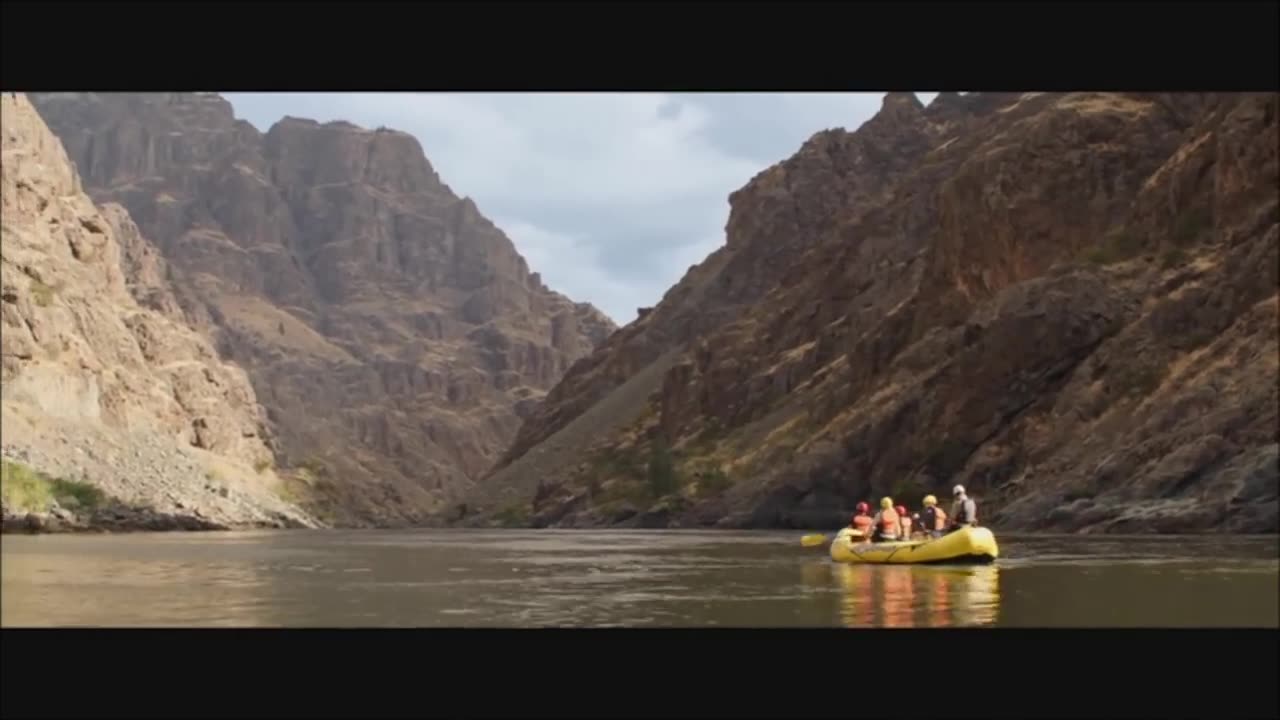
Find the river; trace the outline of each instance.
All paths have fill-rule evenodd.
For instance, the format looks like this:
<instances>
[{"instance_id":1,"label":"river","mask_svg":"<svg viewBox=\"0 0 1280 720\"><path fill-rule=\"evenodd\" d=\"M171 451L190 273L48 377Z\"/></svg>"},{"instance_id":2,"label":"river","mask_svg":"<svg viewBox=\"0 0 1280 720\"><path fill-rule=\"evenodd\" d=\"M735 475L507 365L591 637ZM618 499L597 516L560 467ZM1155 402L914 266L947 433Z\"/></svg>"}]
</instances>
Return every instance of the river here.
<instances>
[{"instance_id":1,"label":"river","mask_svg":"<svg viewBox=\"0 0 1280 720\"><path fill-rule=\"evenodd\" d=\"M530 626L905 627L994 626L1043 627L1280 627L1280 564L1277 537L1180 537L1000 536L1002 557L994 565L974 567L846 566L830 563L825 548L802 548L796 532L630 531L287 531L95 535L5 536L0 544L0 626L29 626L526 627Z\"/></svg>"}]
</instances>

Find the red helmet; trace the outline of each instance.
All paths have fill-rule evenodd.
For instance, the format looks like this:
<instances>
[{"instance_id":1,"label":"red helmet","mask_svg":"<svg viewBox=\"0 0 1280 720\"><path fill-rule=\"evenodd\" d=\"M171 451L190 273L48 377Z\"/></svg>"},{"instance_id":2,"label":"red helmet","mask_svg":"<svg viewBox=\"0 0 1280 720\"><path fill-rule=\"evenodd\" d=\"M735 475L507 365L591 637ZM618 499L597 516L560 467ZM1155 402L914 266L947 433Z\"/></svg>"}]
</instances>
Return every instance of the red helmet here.
<instances>
[{"instance_id":1,"label":"red helmet","mask_svg":"<svg viewBox=\"0 0 1280 720\"><path fill-rule=\"evenodd\" d=\"M897 514L901 516L907 515L907 512L904 506L898 505L895 509Z\"/></svg>"},{"instance_id":2,"label":"red helmet","mask_svg":"<svg viewBox=\"0 0 1280 720\"><path fill-rule=\"evenodd\" d=\"M865 502L859 502L856 507L856 510L860 513L865 513L869 511L869 505Z\"/></svg>"}]
</instances>

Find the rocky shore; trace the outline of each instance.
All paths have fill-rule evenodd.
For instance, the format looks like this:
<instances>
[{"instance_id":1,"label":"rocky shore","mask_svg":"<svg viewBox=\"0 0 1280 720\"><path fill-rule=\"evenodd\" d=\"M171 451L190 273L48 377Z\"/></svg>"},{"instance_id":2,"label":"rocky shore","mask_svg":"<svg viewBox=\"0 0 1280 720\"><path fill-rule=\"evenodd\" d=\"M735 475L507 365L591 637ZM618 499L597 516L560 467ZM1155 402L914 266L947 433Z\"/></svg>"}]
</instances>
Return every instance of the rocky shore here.
<instances>
[{"instance_id":1,"label":"rocky shore","mask_svg":"<svg viewBox=\"0 0 1280 720\"><path fill-rule=\"evenodd\" d=\"M248 490L234 476L207 469L206 459L165 444L161 438L132 438L128 446L103 443L101 438L86 447L73 444L64 434L52 437L52 443L67 448L60 452L45 448L5 445L0 450L7 485L17 485L18 491L8 488L0 505L0 533L179 531L317 527L321 523L281 499Z\"/></svg>"}]
</instances>

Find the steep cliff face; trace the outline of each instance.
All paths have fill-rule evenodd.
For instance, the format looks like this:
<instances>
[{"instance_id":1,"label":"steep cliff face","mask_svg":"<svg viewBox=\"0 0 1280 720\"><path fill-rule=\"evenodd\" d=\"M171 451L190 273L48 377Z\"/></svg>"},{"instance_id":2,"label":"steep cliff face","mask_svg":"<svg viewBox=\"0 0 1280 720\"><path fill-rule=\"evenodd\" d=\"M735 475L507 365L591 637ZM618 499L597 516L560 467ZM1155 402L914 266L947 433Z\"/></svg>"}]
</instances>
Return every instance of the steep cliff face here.
<instances>
[{"instance_id":1,"label":"steep cliff face","mask_svg":"<svg viewBox=\"0 0 1280 720\"><path fill-rule=\"evenodd\" d=\"M820 132L794 157L764 172L733 196L726 244L682 280L649 314L621 330L572 370L531 415L498 467L474 494L469 521L572 525L809 526L841 522L855 501L889 494L911 503L962 482L980 498L986 517L1002 527L1092 531L1277 530L1277 224L1276 95L942 94L926 109L908 94L888 94L880 114L855 132Z\"/></svg>"},{"instance_id":2,"label":"steep cliff face","mask_svg":"<svg viewBox=\"0 0 1280 720\"><path fill-rule=\"evenodd\" d=\"M646 406L646 399L663 384L663 374L698 340L726 327L761 302L775 287L793 285L798 279L793 262L834 228L882 197L888 186L926 151L943 125L920 123L901 133L896 120L922 116L921 104L913 93L890 93L880 114L855 134L833 129L814 136L791 158L760 173L747 186L731 195L726 244L693 268L648 312L610 337L602 347L575 366L523 423L515 440L486 481L469 497L470 505L522 506L529 490L569 464L578 463L583 448L636 421Z\"/></svg>"},{"instance_id":3,"label":"steep cliff face","mask_svg":"<svg viewBox=\"0 0 1280 720\"><path fill-rule=\"evenodd\" d=\"M33 95L36 106L67 147L94 198L121 203L161 249L178 293L173 299L192 320L217 339L222 356L245 367L271 422L281 464L305 469L294 491L327 520L347 526L421 521L468 486L505 448L519 425L519 413L534 404L570 366L613 331L611 321L587 304L575 303L545 287L501 231L441 182L415 139L401 132L287 118L263 133L235 117L227 101L214 94L48 94Z\"/></svg>"},{"instance_id":4,"label":"steep cliff face","mask_svg":"<svg viewBox=\"0 0 1280 720\"><path fill-rule=\"evenodd\" d=\"M299 526L313 524L309 517L280 498L256 397L243 372L220 361L208 341L184 323L166 284L164 263L119 205L94 206L64 151L25 96L6 93L0 99L3 116L3 243L0 247L3 329L0 350L5 468L6 528L15 516L41 523L52 510L55 524L146 527ZM58 505L59 488L84 501L79 508Z\"/></svg>"}]
</instances>

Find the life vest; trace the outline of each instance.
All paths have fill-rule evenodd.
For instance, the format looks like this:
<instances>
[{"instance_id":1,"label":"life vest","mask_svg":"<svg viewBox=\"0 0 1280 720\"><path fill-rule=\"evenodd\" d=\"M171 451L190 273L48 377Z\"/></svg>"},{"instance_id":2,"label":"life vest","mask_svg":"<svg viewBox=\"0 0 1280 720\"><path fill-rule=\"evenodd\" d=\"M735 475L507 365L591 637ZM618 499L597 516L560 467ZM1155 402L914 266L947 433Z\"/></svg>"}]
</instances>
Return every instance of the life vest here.
<instances>
[{"instance_id":1,"label":"life vest","mask_svg":"<svg viewBox=\"0 0 1280 720\"><path fill-rule=\"evenodd\" d=\"M955 524L960 525L973 524L976 519L976 503L970 498L966 498L962 501L959 500L955 520Z\"/></svg>"},{"instance_id":2,"label":"life vest","mask_svg":"<svg viewBox=\"0 0 1280 720\"><path fill-rule=\"evenodd\" d=\"M931 508L934 527L930 529L938 531L946 529L947 514L942 508L938 507Z\"/></svg>"},{"instance_id":3,"label":"life vest","mask_svg":"<svg viewBox=\"0 0 1280 720\"><path fill-rule=\"evenodd\" d=\"M896 511L890 508L882 510L880 514L880 534L887 537L895 537L900 536L902 528L900 519Z\"/></svg>"},{"instance_id":4,"label":"life vest","mask_svg":"<svg viewBox=\"0 0 1280 720\"><path fill-rule=\"evenodd\" d=\"M851 527L862 534L867 535L871 528L873 520L869 515L858 515L853 518L853 521Z\"/></svg>"}]
</instances>

